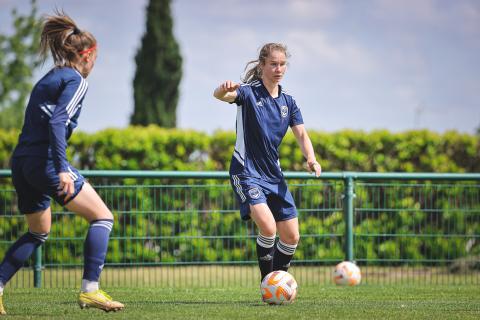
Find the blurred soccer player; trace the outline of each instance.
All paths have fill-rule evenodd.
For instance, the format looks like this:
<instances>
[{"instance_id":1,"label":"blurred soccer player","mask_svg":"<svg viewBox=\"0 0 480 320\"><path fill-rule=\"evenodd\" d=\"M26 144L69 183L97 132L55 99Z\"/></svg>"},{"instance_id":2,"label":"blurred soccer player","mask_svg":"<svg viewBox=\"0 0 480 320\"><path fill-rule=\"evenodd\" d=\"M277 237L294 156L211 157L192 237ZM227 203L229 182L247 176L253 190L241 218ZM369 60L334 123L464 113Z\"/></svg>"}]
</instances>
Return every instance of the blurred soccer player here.
<instances>
[{"instance_id":1,"label":"blurred soccer player","mask_svg":"<svg viewBox=\"0 0 480 320\"><path fill-rule=\"evenodd\" d=\"M237 104L236 132L237 136L229 172L232 186L240 203L240 212L243 220L253 219L259 230L257 241L257 255L262 279L269 273L275 270L287 271L299 240L299 232L297 210L292 196L289 191L279 164L279 145L290 126L306 159L309 171L314 172L317 177L321 174L321 166L316 160L311 141L304 126L301 112L292 96L286 93L279 84L286 72L288 54L286 46L276 43L267 43L261 49L258 59L247 63L245 76L242 84L226 81L214 90L214 96L221 101ZM275 238L278 231L279 239L275 247Z\"/></svg>"},{"instance_id":2,"label":"blurred soccer player","mask_svg":"<svg viewBox=\"0 0 480 320\"><path fill-rule=\"evenodd\" d=\"M88 85L86 79L93 68L97 55L96 40L90 32L78 29L74 21L62 12L58 12L44 19L40 46L42 55L45 60L50 50L55 65L33 88L26 110L23 127L16 147L12 156L12 180L18 196L18 206L20 211L25 214L29 230L9 248L0 266L0 314L5 314L2 299L4 287L36 249L46 241L51 227L51 198L71 211L86 219L90 224L84 245L84 273L78 301L80 307L93 307L109 311L122 309L124 305L111 299L106 293L99 289L99 279L105 260L110 233L113 225L113 215L92 187L88 184L77 170L69 164L66 155L67 141L76 127Z\"/></svg>"}]
</instances>

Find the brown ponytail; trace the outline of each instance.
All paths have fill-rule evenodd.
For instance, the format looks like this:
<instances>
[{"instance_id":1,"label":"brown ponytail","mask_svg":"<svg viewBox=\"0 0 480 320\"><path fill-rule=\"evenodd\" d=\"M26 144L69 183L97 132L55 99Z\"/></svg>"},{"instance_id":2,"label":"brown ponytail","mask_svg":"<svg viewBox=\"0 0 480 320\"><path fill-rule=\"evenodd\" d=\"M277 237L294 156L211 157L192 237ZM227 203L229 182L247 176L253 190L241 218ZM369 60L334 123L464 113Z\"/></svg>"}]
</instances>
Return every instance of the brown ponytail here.
<instances>
[{"instance_id":1,"label":"brown ponytail","mask_svg":"<svg viewBox=\"0 0 480 320\"><path fill-rule=\"evenodd\" d=\"M255 60L248 62L245 68L246 71L244 76L241 80L245 83L250 83L256 80L261 79L262 75L261 69L261 65L264 65L266 60L272 51L276 51L275 50L283 52L288 59L289 55L286 45L279 43L267 43L260 49L259 58ZM249 69L248 68L251 64L255 65Z\"/></svg>"},{"instance_id":2,"label":"brown ponytail","mask_svg":"<svg viewBox=\"0 0 480 320\"><path fill-rule=\"evenodd\" d=\"M43 60L45 61L48 55L49 50L56 66L69 66L71 67L81 59L81 51L96 46L96 40L90 32L80 30L72 19L62 11L55 10L55 15L45 17L43 23L43 29L41 34L40 49L40 54Z\"/></svg>"}]
</instances>

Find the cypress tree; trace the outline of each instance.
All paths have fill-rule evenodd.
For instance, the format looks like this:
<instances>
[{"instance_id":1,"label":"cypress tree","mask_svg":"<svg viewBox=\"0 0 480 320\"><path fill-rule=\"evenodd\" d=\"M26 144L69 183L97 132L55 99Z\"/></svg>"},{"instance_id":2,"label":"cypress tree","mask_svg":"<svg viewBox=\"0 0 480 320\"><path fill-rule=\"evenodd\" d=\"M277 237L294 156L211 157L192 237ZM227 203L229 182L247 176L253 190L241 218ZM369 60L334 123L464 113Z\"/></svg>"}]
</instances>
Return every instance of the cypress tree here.
<instances>
[{"instance_id":1,"label":"cypress tree","mask_svg":"<svg viewBox=\"0 0 480 320\"><path fill-rule=\"evenodd\" d=\"M134 111L130 120L131 124L140 125L157 124L163 127L176 127L176 111L179 94L179 85L182 75L182 58L180 54L178 44L173 34L173 22L170 7L170 0L150 0L147 10L146 32L143 36L141 46L137 53L135 58L137 66L133 83L134 87Z\"/></svg>"}]
</instances>

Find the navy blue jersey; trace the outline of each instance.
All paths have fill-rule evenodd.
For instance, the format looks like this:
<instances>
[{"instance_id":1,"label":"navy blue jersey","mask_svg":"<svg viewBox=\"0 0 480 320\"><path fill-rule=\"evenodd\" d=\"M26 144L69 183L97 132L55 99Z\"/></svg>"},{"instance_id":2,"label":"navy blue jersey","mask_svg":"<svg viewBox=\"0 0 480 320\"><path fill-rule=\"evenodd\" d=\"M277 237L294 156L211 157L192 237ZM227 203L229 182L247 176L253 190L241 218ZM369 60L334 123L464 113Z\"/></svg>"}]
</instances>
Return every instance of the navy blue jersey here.
<instances>
[{"instance_id":1,"label":"navy blue jersey","mask_svg":"<svg viewBox=\"0 0 480 320\"><path fill-rule=\"evenodd\" d=\"M279 97L273 98L260 80L247 84L242 84L237 90L237 97L234 102L238 105L237 110L236 132L237 136L235 148L230 169L231 174L260 178L266 181L277 183L283 178L279 162L279 146L289 127L304 123L300 110L297 106L293 97L287 94L279 86Z\"/></svg>"},{"instance_id":2,"label":"navy blue jersey","mask_svg":"<svg viewBox=\"0 0 480 320\"><path fill-rule=\"evenodd\" d=\"M23 127L13 157L32 156L38 156L52 159L57 173L68 172L68 164L66 156L67 141L76 127L82 104L88 86L87 82L77 70L69 67L55 67L37 82L33 89L26 109Z\"/></svg>"}]
</instances>

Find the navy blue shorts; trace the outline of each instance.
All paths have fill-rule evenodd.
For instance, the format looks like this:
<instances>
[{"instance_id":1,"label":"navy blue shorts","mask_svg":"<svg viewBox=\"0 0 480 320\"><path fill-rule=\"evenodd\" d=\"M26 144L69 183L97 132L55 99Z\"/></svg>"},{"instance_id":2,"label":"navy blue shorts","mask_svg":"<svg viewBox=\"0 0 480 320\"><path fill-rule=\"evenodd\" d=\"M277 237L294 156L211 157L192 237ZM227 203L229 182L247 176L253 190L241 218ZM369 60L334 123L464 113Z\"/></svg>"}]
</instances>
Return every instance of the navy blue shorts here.
<instances>
[{"instance_id":1,"label":"navy blue shorts","mask_svg":"<svg viewBox=\"0 0 480 320\"><path fill-rule=\"evenodd\" d=\"M18 199L18 205L20 212L25 214L38 212L46 209L50 207L51 197L58 203L63 206L74 198L81 190L85 181L84 177L74 168L69 165L69 174L74 181L75 193L65 202L65 195L58 195L59 179L54 167L53 160L39 157L16 157L12 159L12 181L16 190Z\"/></svg>"},{"instance_id":2,"label":"navy blue shorts","mask_svg":"<svg viewBox=\"0 0 480 320\"><path fill-rule=\"evenodd\" d=\"M253 205L261 203L266 203L273 214L275 221L282 221L291 219L298 216L297 211L292 194L289 191L285 180L283 180L278 183L271 183L263 181L261 179L242 176L240 175L230 175L230 182L240 204L240 209L241 217L244 221L250 219L250 205Z\"/></svg>"}]
</instances>

